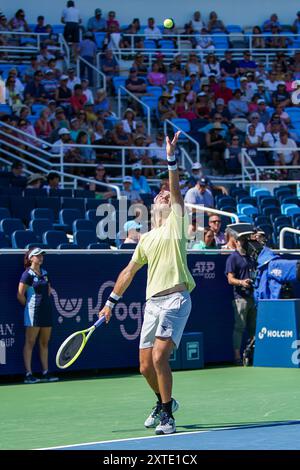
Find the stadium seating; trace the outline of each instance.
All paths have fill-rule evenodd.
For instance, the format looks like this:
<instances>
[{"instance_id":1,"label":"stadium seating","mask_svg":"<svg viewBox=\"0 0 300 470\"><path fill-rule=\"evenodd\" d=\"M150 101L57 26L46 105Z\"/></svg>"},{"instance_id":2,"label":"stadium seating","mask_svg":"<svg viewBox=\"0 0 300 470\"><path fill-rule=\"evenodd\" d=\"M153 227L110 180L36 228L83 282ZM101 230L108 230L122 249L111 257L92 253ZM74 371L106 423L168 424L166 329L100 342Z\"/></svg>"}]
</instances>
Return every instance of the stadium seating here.
<instances>
[{"instance_id":1,"label":"stadium seating","mask_svg":"<svg viewBox=\"0 0 300 470\"><path fill-rule=\"evenodd\" d=\"M32 219L29 224L29 228L35 235L37 239L37 240L42 241L44 231L45 232L51 230L53 230L53 226L52 222L48 219Z\"/></svg>"},{"instance_id":2,"label":"stadium seating","mask_svg":"<svg viewBox=\"0 0 300 470\"><path fill-rule=\"evenodd\" d=\"M8 238L6 237L4 232L0 231L0 249L10 248L10 244Z\"/></svg>"},{"instance_id":3,"label":"stadium seating","mask_svg":"<svg viewBox=\"0 0 300 470\"><path fill-rule=\"evenodd\" d=\"M79 247L80 248L87 248L89 244L93 243L97 243L98 239L96 235L95 230L80 230L76 232L74 232L74 241Z\"/></svg>"},{"instance_id":4,"label":"stadium seating","mask_svg":"<svg viewBox=\"0 0 300 470\"><path fill-rule=\"evenodd\" d=\"M52 249L56 249L60 244L64 243L68 243L68 239L66 235L63 231L53 230L49 230L43 234L43 243L47 245L48 247Z\"/></svg>"},{"instance_id":5,"label":"stadium seating","mask_svg":"<svg viewBox=\"0 0 300 470\"><path fill-rule=\"evenodd\" d=\"M88 230L92 231L93 229L95 232L96 228L96 222L95 220L93 221L86 219L78 219L73 221L73 233L74 233L80 230Z\"/></svg>"},{"instance_id":6,"label":"stadium seating","mask_svg":"<svg viewBox=\"0 0 300 470\"><path fill-rule=\"evenodd\" d=\"M70 233L72 232L72 225L75 220L78 219L82 218L82 214L80 210L78 209L71 209L67 208L69 209L62 209L59 213L59 223L64 226L66 230Z\"/></svg>"},{"instance_id":7,"label":"stadium seating","mask_svg":"<svg viewBox=\"0 0 300 470\"><path fill-rule=\"evenodd\" d=\"M21 220L16 218L5 218L7 219L2 219L0 222L0 229L5 235L7 237L10 239L13 232L17 230L24 230L24 226Z\"/></svg>"},{"instance_id":8,"label":"stadium seating","mask_svg":"<svg viewBox=\"0 0 300 470\"><path fill-rule=\"evenodd\" d=\"M35 233L30 230L17 230L12 233L11 239L12 243L12 248L19 249L23 249L29 244L33 244L39 241L36 236Z\"/></svg>"}]
</instances>

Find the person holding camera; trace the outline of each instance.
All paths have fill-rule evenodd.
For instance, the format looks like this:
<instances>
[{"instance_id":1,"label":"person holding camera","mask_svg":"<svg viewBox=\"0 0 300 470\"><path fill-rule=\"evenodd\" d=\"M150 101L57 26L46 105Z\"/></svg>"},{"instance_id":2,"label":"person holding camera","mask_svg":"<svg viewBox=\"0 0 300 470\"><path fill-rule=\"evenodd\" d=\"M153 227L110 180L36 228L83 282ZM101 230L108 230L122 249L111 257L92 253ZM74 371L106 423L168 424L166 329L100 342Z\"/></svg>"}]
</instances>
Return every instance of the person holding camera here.
<instances>
[{"instance_id":1,"label":"person holding camera","mask_svg":"<svg viewBox=\"0 0 300 470\"><path fill-rule=\"evenodd\" d=\"M234 300L233 299L234 317L233 346L236 365L242 365L241 350L242 337L245 330L247 328L250 339L255 336L256 321L256 306L254 298L253 283L253 275L255 271L255 263L247 254L243 244L243 238L241 238L236 240L236 250L227 258L225 272L229 284L233 286Z\"/></svg>"}]
</instances>

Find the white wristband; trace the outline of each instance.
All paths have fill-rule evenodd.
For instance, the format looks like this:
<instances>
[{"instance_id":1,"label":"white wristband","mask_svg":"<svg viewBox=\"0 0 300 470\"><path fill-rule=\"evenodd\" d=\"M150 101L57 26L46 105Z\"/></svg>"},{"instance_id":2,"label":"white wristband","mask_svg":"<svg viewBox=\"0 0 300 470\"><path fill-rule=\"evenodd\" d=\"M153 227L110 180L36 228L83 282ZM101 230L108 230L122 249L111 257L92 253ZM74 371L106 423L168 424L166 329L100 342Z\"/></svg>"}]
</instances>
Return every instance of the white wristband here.
<instances>
[{"instance_id":1,"label":"white wristband","mask_svg":"<svg viewBox=\"0 0 300 470\"><path fill-rule=\"evenodd\" d=\"M114 308L114 307L117 303L121 297L112 291L108 299L105 304L107 306L112 309Z\"/></svg>"},{"instance_id":2,"label":"white wristband","mask_svg":"<svg viewBox=\"0 0 300 470\"><path fill-rule=\"evenodd\" d=\"M167 155L167 161L170 162L176 161L176 156L174 155L170 155L172 156Z\"/></svg>"}]
</instances>

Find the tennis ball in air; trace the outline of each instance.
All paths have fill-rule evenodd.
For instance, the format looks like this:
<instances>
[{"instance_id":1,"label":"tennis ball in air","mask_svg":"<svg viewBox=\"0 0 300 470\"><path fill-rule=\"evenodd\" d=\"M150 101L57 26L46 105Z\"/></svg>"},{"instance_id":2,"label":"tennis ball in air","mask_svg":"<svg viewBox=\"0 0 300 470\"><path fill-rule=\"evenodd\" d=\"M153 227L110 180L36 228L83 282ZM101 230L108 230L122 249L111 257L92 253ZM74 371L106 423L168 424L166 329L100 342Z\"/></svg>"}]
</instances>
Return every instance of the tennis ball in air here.
<instances>
[{"instance_id":1,"label":"tennis ball in air","mask_svg":"<svg viewBox=\"0 0 300 470\"><path fill-rule=\"evenodd\" d=\"M174 27L174 23L173 19L169 18L167 19L165 19L163 23L164 27L168 29L172 29Z\"/></svg>"}]
</instances>

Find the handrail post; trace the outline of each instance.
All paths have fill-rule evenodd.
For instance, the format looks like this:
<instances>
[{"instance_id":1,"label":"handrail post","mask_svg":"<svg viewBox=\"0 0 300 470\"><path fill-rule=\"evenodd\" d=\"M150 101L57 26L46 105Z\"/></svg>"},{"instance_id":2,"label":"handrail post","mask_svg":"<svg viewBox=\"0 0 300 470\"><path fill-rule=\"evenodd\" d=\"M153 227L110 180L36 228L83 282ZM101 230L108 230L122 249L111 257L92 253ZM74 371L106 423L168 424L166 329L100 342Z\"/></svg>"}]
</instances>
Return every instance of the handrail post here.
<instances>
[{"instance_id":1,"label":"handrail post","mask_svg":"<svg viewBox=\"0 0 300 470\"><path fill-rule=\"evenodd\" d=\"M126 149L122 148L122 180L124 179L125 175L125 150Z\"/></svg>"},{"instance_id":2,"label":"handrail post","mask_svg":"<svg viewBox=\"0 0 300 470\"><path fill-rule=\"evenodd\" d=\"M119 86L118 91L118 116L120 120L121 117L121 91Z\"/></svg>"},{"instance_id":3,"label":"handrail post","mask_svg":"<svg viewBox=\"0 0 300 470\"><path fill-rule=\"evenodd\" d=\"M64 159L63 144L61 144L60 149L60 166L61 178L61 182L63 189L64 187Z\"/></svg>"}]
</instances>

